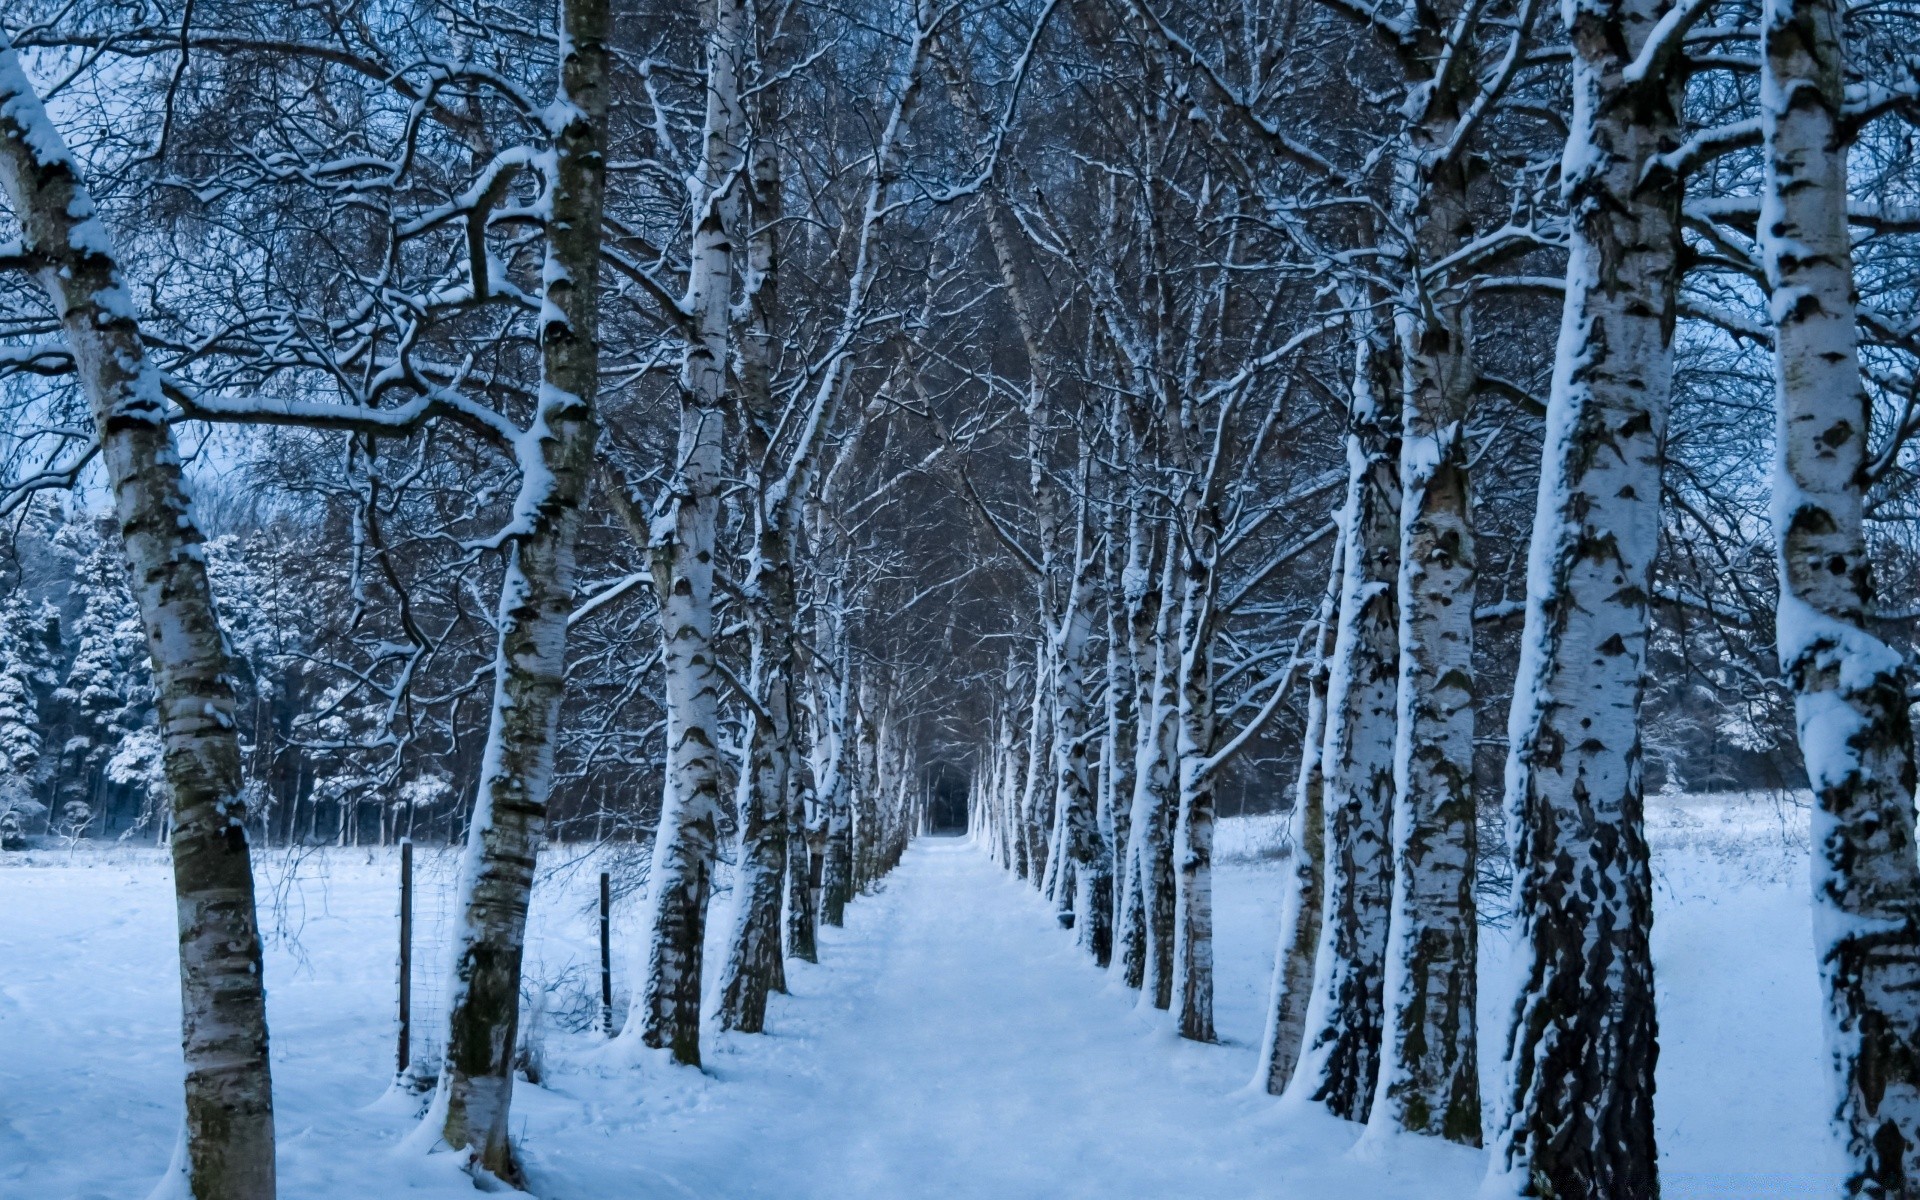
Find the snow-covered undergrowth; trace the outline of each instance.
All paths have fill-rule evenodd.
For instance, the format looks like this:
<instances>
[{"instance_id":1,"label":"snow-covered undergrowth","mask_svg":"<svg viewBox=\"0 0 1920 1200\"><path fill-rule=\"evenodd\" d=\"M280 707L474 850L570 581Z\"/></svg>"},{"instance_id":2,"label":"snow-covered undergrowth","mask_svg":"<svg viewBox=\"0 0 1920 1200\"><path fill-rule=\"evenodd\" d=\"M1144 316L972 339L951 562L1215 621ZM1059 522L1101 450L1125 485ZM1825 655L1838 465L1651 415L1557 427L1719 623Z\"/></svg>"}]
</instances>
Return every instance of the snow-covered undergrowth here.
<instances>
[{"instance_id":1,"label":"snow-covered undergrowth","mask_svg":"<svg viewBox=\"0 0 1920 1200\"><path fill-rule=\"evenodd\" d=\"M1195 1197L1428 1200L1473 1196L1480 1156L1430 1142L1353 1150L1357 1127L1292 1115L1247 1088L1264 1008L1281 868L1275 821L1256 817L1222 823L1217 925L1219 1047L1184 1043L1081 960L1037 897L960 841L922 840L880 893L858 901L844 930L826 931L822 965L792 967L793 995L774 998L768 1036L731 1038L712 1048L706 1074L620 1063L592 1027L597 995L593 861L549 873L537 890L527 973L547 993L538 1025L545 1084L518 1089L514 1119L536 1193L556 1200L619 1197ZM1660 986L1659 1124L1668 1200L1789 1200L1826 1195L1825 1093L1805 881L1805 811L1764 796L1652 799L1649 816L1659 882L1655 947ZM163 856L149 850L79 850L0 857L0 1198L140 1198L168 1163L180 1106L172 909ZM411 1125L411 1099L386 1092L393 1065L395 861L390 851L266 855L261 879L284 1197L472 1196L446 1165L391 1153ZM418 1046L429 1048L443 967L453 855L418 853ZM1484 930L1488 980L1504 978L1505 934ZM624 991L632 915L617 911L616 976ZM1489 993L1481 1015L1497 1046L1505 1004Z\"/></svg>"}]
</instances>

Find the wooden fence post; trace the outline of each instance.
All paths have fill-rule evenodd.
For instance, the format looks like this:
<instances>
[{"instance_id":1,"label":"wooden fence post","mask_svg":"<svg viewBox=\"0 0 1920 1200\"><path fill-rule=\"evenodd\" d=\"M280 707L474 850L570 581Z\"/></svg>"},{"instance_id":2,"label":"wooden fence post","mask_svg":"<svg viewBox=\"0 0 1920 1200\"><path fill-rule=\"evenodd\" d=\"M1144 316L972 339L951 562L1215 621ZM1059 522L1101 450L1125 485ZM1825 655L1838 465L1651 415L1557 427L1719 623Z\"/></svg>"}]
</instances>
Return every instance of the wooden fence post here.
<instances>
[{"instance_id":1,"label":"wooden fence post","mask_svg":"<svg viewBox=\"0 0 1920 1200\"><path fill-rule=\"evenodd\" d=\"M610 874L604 870L599 877L599 910L600 914L599 937L601 976L602 1026L604 1033L611 1038L613 1034L613 1006L610 953Z\"/></svg>"},{"instance_id":2,"label":"wooden fence post","mask_svg":"<svg viewBox=\"0 0 1920 1200\"><path fill-rule=\"evenodd\" d=\"M400 924L399 939L398 1006L397 1075L404 1077L410 1064L412 900L412 842L406 838L400 844Z\"/></svg>"}]
</instances>

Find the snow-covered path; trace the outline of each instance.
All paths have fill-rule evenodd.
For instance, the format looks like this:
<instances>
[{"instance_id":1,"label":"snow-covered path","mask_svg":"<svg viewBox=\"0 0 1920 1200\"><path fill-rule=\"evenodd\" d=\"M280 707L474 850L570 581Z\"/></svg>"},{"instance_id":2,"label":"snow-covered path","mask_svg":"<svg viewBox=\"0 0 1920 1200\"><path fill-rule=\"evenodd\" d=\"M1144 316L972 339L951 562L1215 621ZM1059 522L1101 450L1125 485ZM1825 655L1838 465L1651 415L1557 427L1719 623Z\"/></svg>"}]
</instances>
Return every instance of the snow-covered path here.
<instances>
[{"instance_id":1,"label":"snow-covered path","mask_svg":"<svg viewBox=\"0 0 1920 1200\"><path fill-rule=\"evenodd\" d=\"M542 1200L679 1197L707 1200L914 1200L925 1198L1159 1200L1471 1200L1483 1169L1479 1153L1425 1141L1358 1147L1358 1128L1248 1090L1265 998L1282 863L1262 853L1258 824L1227 821L1216 879L1217 1046L1187 1043L1081 955L1038 895L959 840L921 839L880 889L849 907L846 928L823 930L822 963L791 965L791 995L773 997L767 1035L710 1037L704 1073L633 1060L578 1018L597 991L595 860L558 848L536 893L527 980L549 997L544 1083L515 1089L515 1135ZM164 1169L181 1119L172 903L164 856L132 849L0 859L0 1169L0 1200L139 1200ZM1821 1065L1801 850L1783 848L1759 811L1706 806L1660 812L1655 950L1661 988L1660 1139L1668 1200L1800 1200L1832 1193L1823 1158ZM426 1160L401 1148L417 1111L404 1097L383 1093L392 1068L394 863L388 851L262 856L262 899L273 936L266 955L282 1180L286 1200L472 1200L449 1155ZM451 896L452 852L421 851L416 1012L431 1021ZM1503 935L1484 931L1488 978L1499 977ZM1489 988L1481 1023L1498 1029L1502 1001ZM630 944L630 914L615 923Z\"/></svg>"},{"instance_id":2,"label":"snow-covered path","mask_svg":"<svg viewBox=\"0 0 1920 1200\"><path fill-rule=\"evenodd\" d=\"M1374 1197L1466 1196L1478 1170L1476 1155L1427 1145L1379 1162L1355 1162L1344 1153L1355 1130L1324 1118L1279 1122L1271 1099L1243 1091L1252 1069L1255 1008L1233 1007L1235 1044L1199 1047L1165 1033L1163 1017L1135 1012L1132 994L1106 983L1075 950L1034 893L957 839L918 842L881 891L850 908L848 929L828 932L821 967L798 970L792 996L775 999L768 1037L734 1038L709 1057L708 1076L688 1095L673 1078L636 1113L649 1149L616 1169L583 1161L562 1119L543 1133L537 1115L527 1137L537 1191L569 1200L624 1186L651 1195L899 1200L906 1197L1323 1197L1363 1184ZM686 1117L661 1124L661 1110L684 1108Z\"/></svg>"},{"instance_id":3,"label":"snow-covered path","mask_svg":"<svg viewBox=\"0 0 1920 1200\"><path fill-rule=\"evenodd\" d=\"M924 840L915 846L880 896L866 899L850 914L851 928L829 945L830 992L808 995L827 967L809 973L799 996L776 1008L775 1053L763 1058L760 1046L740 1047L745 1062L715 1061L721 1085L737 1075L759 1076L760 1087L737 1088L738 1112L773 1149L726 1165L729 1195L866 1197L1274 1196L1280 1179L1355 1182L1356 1167L1316 1146L1320 1172L1302 1171L1298 1143L1277 1133L1267 1098L1233 1094L1251 1073L1250 1046L1198 1047L1155 1033L1162 1023L1132 1012L1132 995L1107 986L1077 955L1034 895L961 841ZM768 1067L806 1072L810 1084L790 1095L798 1110L785 1110ZM1471 1155L1424 1155L1425 1167L1452 1166L1466 1183ZM794 1056L778 1053L784 1027L798 1025L806 1044ZM1349 1132L1328 1121L1324 1134L1351 1141ZM1393 1172L1366 1169L1376 1184ZM1303 1196L1335 1194L1309 1186Z\"/></svg>"}]
</instances>

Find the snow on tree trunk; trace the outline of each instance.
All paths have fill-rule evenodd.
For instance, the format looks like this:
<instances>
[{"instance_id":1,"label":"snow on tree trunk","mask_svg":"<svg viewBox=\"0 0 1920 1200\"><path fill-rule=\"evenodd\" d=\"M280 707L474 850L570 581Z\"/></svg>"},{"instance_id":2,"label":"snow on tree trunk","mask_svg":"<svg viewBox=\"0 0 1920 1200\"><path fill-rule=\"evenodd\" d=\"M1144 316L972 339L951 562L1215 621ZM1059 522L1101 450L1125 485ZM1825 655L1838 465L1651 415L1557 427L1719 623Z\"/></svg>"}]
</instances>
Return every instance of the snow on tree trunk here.
<instances>
[{"instance_id":1,"label":"snow on tree trunk","mask_svg":"<svg viewBox=\"0 0 1920 1200\"><path fill-rule=\"evenodd\" d=\"M1135 809L1135 829L1140 831L1138 856L1139 886L1146 916L1147 948L1143 989L1157 1009L1171 1008L1175 978L1177 899L1174 846L1179 805L1179 652L1172 626L1175 608L1164 601L1179 587L1178 552L1170 547L1164 559L1160 586L1162 599L1155 631L1151 736L1142 764L1137 768L1136 803L1145 805Z\"/></svg>"},{"instance_id":2,"label":"snow on tree trunk","mask_svg":"<svg viewBox=\"0 0 1920 1200\"><path fill-rule=\"evenodd\" d=\"M1050 893L1060 859L1049 854L1052 819L1051 790L1051 687L1053 672L1047 642L1043 639L1036 646L1033 687L1027 725L1026 749L1019 801L1020 829L1024 839L1029 881L1045 895Z\"/></svg>"},{"instance_id":3,"label":"snow on tree trunk","mask_svg":"<svg viewBox=\"0 0 1920 1200\"><path fill-rule=\"evenodd\" d=\"M1464 245L1471 233L1466 162L1458 151L1449 152L1473 78L1472 57L1462 46L1447 54L1444 35L1457 29L1457 14L1442 10L1441 19L1423 30L1419 73L1409 82L1420 106L1404 136L1396 167L1393 227L1406 244L1400 258L1401 296L1394 315L1400 355L1403 422L1400 463L1401 525L1398 590L1399 626L1398 735L1391 825L1393 876L1392 911L1385 969L1383 1063L1369 1123L1479 1145L1481 1129L1476 1040L1476 913L1474 899L1477 816L1473 787L1474 733L1473 617L1477 571L1464 428L1473 382L1465 296L1432 271ZM1426 77L1433 61L1451 67L1444 77Z\"/></svg>"},{"instance_id":4,"label":"snow on tree trunk","mask_svg":"<svg viewBox=\"0 0 1920 1200\"><path fill-rule=\"evenodd\" d=\"M1213 765L1208 761L1214 750L1213 577L1221 523L1215 482L1219 474L1206 463L1202 449L1207 443L1197 402L1187 395L1180 405L1176 440L1184 485L1179 496L1181 601L1176 630L1176 686L1177 812L1173 854L1176 905L1172 1006L1176 1027L1183 1038L1206 1042L1215 1040L1213 1005L1212 883L1211 873L1214 811Z\"/></svg>"},{"instance_id":5,"label":"snow on tree trunk","mask_svg":"<svg viewBox=\"0 0 1920 1200\"><path fill-rule=\"evenodd\" d=\"M1283 900L1268 1012L1258 1069L1258 1082L1269 1095L1281 1095L1292 1078L1304 1041L1321 922L1324 833L1324 761L1322 757L1330 658L1334 648L1335 602L1344 573L1343 543L1336 542L1332 557L1332 575L1317 617L1314 664L1308 682L1308 700L1293 807L1288 819L1289 878Z\"/></svg>"},{"instance_id":6,"label":"snow on tree trunk","mask_svg":"<svg viewBox=\"0 0 1920 1200\"><path fill-rule=\"evenodd\" d=\"M850 798L847 716L850 696L849 661L843 658L839 664L840 678L821 692L823 706L827 711L823 725L824 737L816 736L820 760L826 764L824 770L816 768L816 778L824 778L820 797L826 825L822 856L822 892L820 900L820 919L825 926L840 927L844 924L844 910L852 895L852 816Z\"/></svg>"},{"instance_id":7,"label":"snow on tree trunk","mask_svg":"<svg viewBox=\"0 0 1920 1200\"><path fill-rule=\"evenodd\" d=\"M539 408L521 449L521 484L499 604L494 701L461 876L461 918L455 928L446 1051L433 1113L447 1146L468 1152L476 1166L504 1180L518 1180L508 1135L525 927L537 854L544 837L564 679L567 622L574 606L575 544L598 436L593 404L598 388L598 280L607 100L606 0L569 0L564 6L559 96L548 112L554 148L540 334L543 372Z\"/></svg>"},{"instance_id":8,"label":"snow on tree trunk","mask_svg":"<svg viewBox=\"0 0 1920 1200\"><path fill-rule=\"evenodd\" d=\"M1180 1035L1201 1042L1215 1041L1213 1007L1212 884L1211 872L1214 811L1212 772L1205 765L1212 748L1214 727L1210 621L1212 538L1199 535L1210 527L1207 515L1197 518L1187 540L1194 545L1185 574L1180 624L1178 717L1179 781L1177 823L1173 855L1177 915L1174 930L1173 1012Z\"/></svg>"},{"instance_id":9,"label":"snow on tree trunk","mask_svg":"<svg viewBox=\"0 0 1920 1200\"><path fill-rule=\"evenodd\" d=\"M1118 750L1132 755L1131 790L1127 793L1129 833L1119 857L1120 890L1116 918L1116 957L1124 984L1135 989L1143 988L1151 955L1145 843L1153 836L1153 812L1166 785L1165 762L1158 757L1164 716L1155 706L1159 664L1154 633L1158 624L1161 600L1148 562L1149 550L1139 519L1130 523L1128 559L1121 579L1132 686L1133 743Z\"/></svg>"},{"instance_id":10,"label":"snow on tree trunk","mask_svg":"<svg viewBox=\"0 0 1920 1200\"><path fill-rule=\"evenodd\" d=\"M1529 562L1528 603L1512 709L1505 803L1513 861L1521 981L1506 1050L1507 1115L1495 1132L1492 1171L1507 1193L1570 1200L1649 1200L1658 1190L1652 1107L1656 1036L1650 940L1651 882L1643 822L1640 724L1652 564L1656 549L1680 252L1678 221L1681 181L1656 158L1677 149L1681 66L1677 50L1635 61L1670 5L1661 0L1572 0L1566 12L1573 48L1574 117L1563 165L1572 234L1561 332L1547 414L1540 488Z\"/></svg>"},{"instance_id":11,"label":"snow on tree trunk","mask_svg":"<svg viewBox=\"0 0 1920 1200\"><path fill-rule=\"evenodd\" d=\"M1766 187L1760 223L1775 328L1777 441L1772 510L1781 583L1777 625L1779 659L1795 695L1799 739L1815 799L1813 875L1815 933L1827 1010L1827 1043L1837 1085L1836 1114L1849 1172L1841 1192L1848 1197L1907 1197L1920 1189L1920 866L1916 863L1913 758L1906 669L1901 654L1866 629L1874 582L1862 518L1871 413L1858 355L1842 117L1845 71L1840 12L1833 0L1767 0L1763 22L1762 123L1767 152Z\"/></svg>"},{"instance_id":12,"label":"snow on tree trunk","mask_svg":"<svg viewBox=\"0 0 1920 1200\"><path fill-rule=\"evenodd\" d=\"M793 576L788 496L778 488L779 474L773 455L781 413L772 386L778 268L776 237L782 208L780 164L773 136L773 92L764 85L753 92L754 129L749 165L752 235L749 239L747 281L749 321L738 355L746 472L753 500L754 541L744 582L752 624L749 687L754 701L739 785L740 843L728 956L721 975L717 1019L720 1028L750 1033L763 1030L768 990L785 990L781 920L788 879L794 740L792 701L797 604Z\"/></svg>"},{"instance_id":13,"label":"snow on tree trunk","mask_svg":"<svg viewBox=\"0 0 1920 1200\"><path fill-rule=\"evenodd\" d=\"M1378 1078L1383 1024L1383 984L1392 888L1392 868L1388 845L1396 733L1399 519L1396 389L1386 366L1387 352L1369 311L1360 306L1355 319L1357 348L1350 431L1345 442L1350 476L1340 521L1344 558L1334 648L1329 664L1324 761L1324 891L1321 929L1306 1038L1290 1091L1322 1104L1337 1117L1365 1120Z\"/></svg>"},{"instance_id":14,"label":"snow on tree trunk","mask_svg":"<svg viewBox=\"0 0 1920 1200\"><path fill-rule=\"evenodd\" d=\"M739 118L738 73L745 13L741 0L716 0L709 40L703 151L693 185L692 245L685 307L695 324L682 363L677 469L653 521L651 557L663 642L667 745L662 807L649 876L646 966L629 1025L649 1048L670 1050L675 1061L698 1066L703 948L720 796L718 673L713 642L713 591L726 385L731 343L732 233Z\"/></svg>"},{"instance_id":15,"label":"snow on tree trunk","mask_svg":"<svg viewBox=\"0 0 1920 1200\"><path fill-rule=\"evenodd\" d=\"M784 919L785 952L789 957L807 962L818 962L816 910L812 897L813 857L807 836L805 792L797 781L790 776L786 816L787 826Z\"/></svg>"},{"instance_id":16,"label":"snow on tree trunk","mask_svg":"<svg viewBox=\"0 0 1920 1200\"><path fill-rule=\"evenodd\" d=\"M728 938L728 954L721 971L716 1019L721 1029L749 1032L763 1031L768 991L784 986L780 941L787 852L790 722L787 690L783 682L768 682L766 677L784 670L766 645L771 630L756 638L754 653L758 665L749 682L759 699L760 710L750 716L747 757L741 768L738 788L739 852L733 887L734 902Z\"/></svg>"},{"instance_id":17,"label":"snow on tree trunk","mask_svg":"<svg viewBox=\"0 0 1920 1200\"><path fill-rule=\"evenodd\" d=\"M242 773L231 671L211 592L203 548L155 369L145 357L130 295L85 182L4 35L0 33L0 185L22 230L22 244L64 327L77 376L89 403L149 653L172 807L170 840L178 918L185 1097L184 1154L178 1164L195 1200L270 1200L276 1187L273 1109L260 944L241 789Z\"/></svg>"},{"instance_id":18,"label":"snow on tree trunk","mask_svg":"<svg viewBox=\"0 0 1920 1200\"><path fill-rule=\"evenodd\" d=\"M1126 882L1125 857L1131 834L1130 809L1132 786L1132 734L1136 718L1135 685L1127 643L1126 613L1121 600L1120 575L1115 561L1116 531L1110 520L1105 551L1109 589L1107 611L1106 684L1103 703L1104 733L1102 738L1098 812L1100 834L1109 858L1106 896L1090 895L1093 917L1107 928L1107 954L1095 958L1106 967L1125 955L1120 945L1128 935L1119 928L1126 912Z\"/></svg>"}]
</instances>

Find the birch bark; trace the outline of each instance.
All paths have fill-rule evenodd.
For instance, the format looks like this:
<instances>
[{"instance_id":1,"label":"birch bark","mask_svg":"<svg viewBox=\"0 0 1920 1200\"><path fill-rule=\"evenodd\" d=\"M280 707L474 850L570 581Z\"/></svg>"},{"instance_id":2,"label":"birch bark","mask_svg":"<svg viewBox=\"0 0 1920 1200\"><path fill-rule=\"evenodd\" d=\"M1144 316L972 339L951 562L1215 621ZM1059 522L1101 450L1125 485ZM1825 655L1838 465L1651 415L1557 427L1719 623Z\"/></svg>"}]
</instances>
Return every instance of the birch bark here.
<instances>
[{"instance_id":1,"label":"birch bark","mask_svg":"<svg viewBox=\"0 0 1920 1200\"><path fill-rule=\"evenodd\" d=\"M1768 170L1760 225L1775 329L1777 438L1772 517L1779 557L1778 651L1784 673L1795 694L1800 743L1815 799L1813 877L1816 944L1826 997L1827 1041L1836 1084L1835 1119L1842 1133L1849 1169L1841 1193L1849 1197L1907 1197L1920 1191L1920 874L1914 831L1914 759L1908 710L1909 678L1902 656L1865 627L1873 596L1871 560L1862 522L1871 411L1860 368L1847 207L1846 149L1842 129L1845 65L1840 11L1833 0L1769 0L1764 9L1761 110Z\"/></svg>"},{"instance_id":2,"label":"birch bark","mask_svg":"<svg viewBox=\"0 0 1920 1200\"><path fill-rule=\"evenodd\" d=\"M1296 1068L1305 1037L1308 1005L1313 992L1315 959L1322 918L1324 837L1324 739L1330 659L1334 648L1335 602L1344 573L1344 543L1336 541L1332 557L1332 574L1317 617L1315 664L1308 681L1308 702L1302 738L1302 756L1287 831L1290 848L1289 879L1283 902L1267 1018L1258 1070L1258 1082L1269 1095L1283 1094Z\"/></svg>"},{"instance_id":3,"label":"birch bark","mask_svg":"<svg viewBox=\"0 0 1920 1200\"><path fill-rule=\"evenodd\" d=\"M649 878L646 966L628 1026L649 1048L669 1050L678 1063L699 1065L702 961L720 795L718 677L713 644L713 579L727 372L729 366L735 171L740 123L738 80L745 16L742 0L716 0L709 42L703 153L692 180L692 249L685 307L695 324L682 364L680 422L675 474L654 518L650 543L656 595L659 599L665 673L667 760L660 821Z\"/></svg>"},{"instance_id":4,"label":"birch bark","mask_svg":"<svg viewBox=\"0 0 1920 1200\"><path fill-rule=\"evenodd\" d=\"M1329 667L1324 761L1325 855L1322 924L1304 1045L1290 1090L1349 1120L1365 1120L1378 1078L1382 1040L1384 969L1392 885L1388 824L1392 803L1398 669L1396 584L1398 576L1399 534L1397 391L1387 367L1388 349L1363 299L1355 301L1356 341L1351 427L1346 443L1349 477L1340 523L1344 557L1334 648Z\"/></svg>"},{"instance_id":5,"label":"birch bark","mask_svg":"<svg viewBox=\"0 0 1920 1200\"><path fill-rule=\"evenodd\" d=\"M780 489L775 444L779 414L772 387L778 273L777 236L782 209L780 164L773 136L775 91L763 80L753 97L753 137L749 165L752 234L748 246L747 294L748 323L738 356L746 473L753 504L754 540L743 586L752 608L750 687L754 702L738 801L740 847L728 957L721 973L717 1020L720 1028L755 1033L763 1030L768 990L784 990L781 917L794 841L790 835L793 798L793 645L797 607L793 577L788 497Z\"/></svg>"},{"instance_id":6,"label":"birch bark","mask_svg":"<svg viewBox=\"0 0 1920 1200\"><path fill-rule=\"evenodd\" d=\"M1557 1200L1650 1200L1658 1194L1652 1103L1657 1046L1650 940L1651 882L1643 822L1640 720L1652 566L1656 548L1681 249L1678 222L1681 181L1658 160L1678 148L1682 68L1676 51L1635 62L1671 6L1663 0L1570 0L1565 11L1573 48L1574 117L1563 167L1571 234L1565 305L1547 416L1543 466L1528 569L1528 603L1512 711L1505 801L1520 924L1522 980L1506 1048L1507 1115L1495 1133L1491 1168L1500 1191Z\"/></svg>"},{"instance_id":7,"label":"birch bark","mask_svg":"<svg viewBox=\"0 0 1920 1200\"><path fill-rule=\"evenodd\" d=\"M1399 242L1402 293L1395 316L1402 372L1401 513L1398 715L1392 818L1393 894L1385 976L1384 1060L1369 1123L1479 1145L1480 1101L1476 1052L1476 920L1474 895L1477 819L1473 789L1474 719L1473 628L1476 570L1464 425L1474 382L1465 292L1437 272L1472 235L1466 162L1454 141L1476 81L1469 28L1458 3L1416 8L1414 53L1409 57L1409 117L1396 163L1393 228Z\"/></svg>"},{"instance_id":8,"label":"birch bark","mask_svg":"<svg viewBox=\"0 0 1920 1200\"><path fill-rule=\"evenodd\" d=\"M542 384L538 411L520 449L522 480L498 614L495 695L475 807L462 868L462 917L456 931L445 1059L430 1123L437 1121L446 1145L467 1151L478 1168L513 1183L520 1178L510 1145L509 1118L526 918L551 786L560 703L564 692L566 629L574 604L574 552L598 434L594 405L598 387L598 279L605 168L608 9L605 0L569 0L563 7L559 94L548 115L553 141L551 201L541 323Z\"/></svg>"},{"instance_id":9,"label":"birch bark","mask_svg":"<svg viewBox=\"0 0 1920 1200\"><path fill-rule=\"evenodd\" d=\"M273 1108L260 943L241 788L241 756L228 658L209 583L205 557L155 368L146 360L132 301L88 188L4 34L0 32L0 185L21 228L23 246L60 318L95 425L151 662L171 807L171 847L178 922L185 1102L183 1173L195 1200L271 1200L276 1186Z\"/></svg>"}]
</instances>

